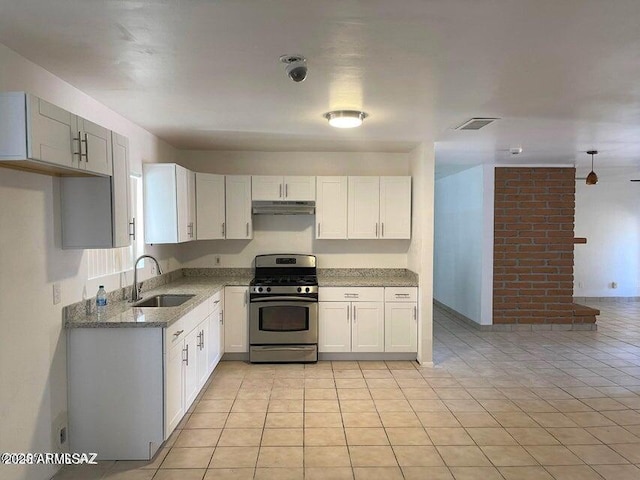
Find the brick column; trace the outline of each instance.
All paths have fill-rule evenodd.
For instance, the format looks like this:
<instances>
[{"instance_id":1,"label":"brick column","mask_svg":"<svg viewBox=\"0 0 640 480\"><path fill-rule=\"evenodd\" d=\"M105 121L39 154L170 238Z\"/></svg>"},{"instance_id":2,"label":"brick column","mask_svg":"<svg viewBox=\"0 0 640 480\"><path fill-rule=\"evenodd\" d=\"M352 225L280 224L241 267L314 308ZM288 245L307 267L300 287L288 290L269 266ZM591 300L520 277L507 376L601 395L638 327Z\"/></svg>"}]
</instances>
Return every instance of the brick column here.
<instances>
[{"instance_id":1,"label":"brick column","mask_svg":"<svg viewBox=\"0 0 640 480\"><path fill-rule=\"evenodd\" d=\"M495 168L494 268L493 324L514 324L573 323L573 290L575 190L575 168L530 168Z\"/></svg>"}]
</instances>

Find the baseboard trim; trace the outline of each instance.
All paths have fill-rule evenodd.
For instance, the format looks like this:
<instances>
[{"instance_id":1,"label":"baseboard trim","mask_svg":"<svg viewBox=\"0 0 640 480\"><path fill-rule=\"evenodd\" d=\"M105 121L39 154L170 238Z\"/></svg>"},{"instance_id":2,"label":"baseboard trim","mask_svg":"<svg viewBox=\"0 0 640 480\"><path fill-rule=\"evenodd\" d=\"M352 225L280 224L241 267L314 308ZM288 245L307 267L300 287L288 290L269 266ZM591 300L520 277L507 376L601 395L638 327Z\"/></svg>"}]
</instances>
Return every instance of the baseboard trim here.
<instances>
[{"instance_id":1,"label":"baseboard trim","mask_svg":"<svg viewBox=\"0 0 640 480\"><path fill-rule=\"evenodd\" d=\"M357 352L328 352L322 353L318 354L319 360L326 361L417 361L417 353L404 353L382 352L363 353ZM224 361L249 361L249 352L243 353L225 353L221 360ZM428 365L426 362L421 365Z\"/></svg>"},{"instance_id":2,"label":"baseboard trim","mask_svg":"<svg viewBox=\"0 0 640 480\"><path fill-rule=\"evenodd\" d=\"M321 352L319 355L319 360L328 361L417 361L417 353L401 353L379 352L366 353L356 352Z\"/></svg>"},{"instance_id":3,"label":"baseboard trim","mask_svg":"<svg viewBox=\"0 0 640 480\"><path fill-rule=\"evenodd\" d=\"M591 301L594 302L608 302L619 303L640 302L640 297L635 297L630 297L574 297L574 303L587 303Z\"/></svg>"},{"instance_id":4,"label":"baseboard trim","mask_svg":"<svg viewBox=\"0 0 640 480\"><path fill-rule=\"evenodd\" d=\"M591 323L555 324L551 323L539 324L501 324L481 325L462 314L433 298L433 302L435 306L442 309L455 318L477 330L485 332L527 332L550 331L597 331L597 323Z\"/></svg>"},{"instance_id":5,"label":"baseboard trim","mask_svg":"<svg viewBox=\"0 0 640 480\"><path fill-rule=\"evenodd\" d=\"M481 331L493 331L493 325L482 325L476 322L468 317L446 305L439 301L434 298L433 301L434 305L450 314L450 315L474 328Z\"/></svg>"}]
</instances>

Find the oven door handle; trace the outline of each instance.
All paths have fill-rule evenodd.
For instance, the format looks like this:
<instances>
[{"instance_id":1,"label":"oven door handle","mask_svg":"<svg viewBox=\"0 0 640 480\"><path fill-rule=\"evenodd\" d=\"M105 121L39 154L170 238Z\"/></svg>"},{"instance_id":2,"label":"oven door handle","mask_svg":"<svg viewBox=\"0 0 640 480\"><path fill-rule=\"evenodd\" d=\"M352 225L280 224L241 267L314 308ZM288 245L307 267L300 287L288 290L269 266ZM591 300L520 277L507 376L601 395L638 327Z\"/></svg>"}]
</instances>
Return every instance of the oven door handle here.
<instances>
[{"instance_id":1,"label":"oven door handle","mask_svg":"<svg viewBox=\"0 0 640 480\"><path fill-rule=\"evenodd\" d=\"M281 296L279 297L272 297L258 298L254 298L249 301L252 303L273 302L280 301L291 301L303 303L317 303L317 300L312 298L304 298L292 296Z\"/></svg>"}]
</instances>

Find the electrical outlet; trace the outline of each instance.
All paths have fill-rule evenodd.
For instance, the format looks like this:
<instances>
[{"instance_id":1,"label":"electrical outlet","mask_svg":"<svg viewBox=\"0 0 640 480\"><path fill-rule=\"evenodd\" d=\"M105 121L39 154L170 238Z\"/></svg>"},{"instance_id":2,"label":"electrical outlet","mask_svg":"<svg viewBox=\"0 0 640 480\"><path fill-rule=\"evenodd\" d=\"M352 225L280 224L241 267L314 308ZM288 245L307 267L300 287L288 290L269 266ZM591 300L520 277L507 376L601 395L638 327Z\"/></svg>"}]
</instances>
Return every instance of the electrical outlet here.
<instances>
[{"instance_id":1,"label":"electrical outlet","mask_svg":"<svg viewBox=\"0 0 640 480\"><path fill-rule=\"evenodd\" d=\"M215 258L215 265L219 266L220 264L221 266L221 257L218 255L216 255Z\"/></svg>"},{"instance_id":2,"label":"electrical outlet","mask_svg":"<svg viewBox=\"0 0 640 480\"><path fill-rule=\"evenodd\" d=\"M66 426L65 426L60 429L59 434L58 442L59 446L64 446L67 441L67 430Z\"/></svg>"},{"instance_id":3,"label":"electrical outlet","mask_svg":"<svg viewBox=\"0 0 640 480\"><path fill-rule=\"evenodd\" d=\"M61 287L60 283L54 283L53 286L53 304L56 305L60 303L61 301Z\"/></svg>"}]
</instances>

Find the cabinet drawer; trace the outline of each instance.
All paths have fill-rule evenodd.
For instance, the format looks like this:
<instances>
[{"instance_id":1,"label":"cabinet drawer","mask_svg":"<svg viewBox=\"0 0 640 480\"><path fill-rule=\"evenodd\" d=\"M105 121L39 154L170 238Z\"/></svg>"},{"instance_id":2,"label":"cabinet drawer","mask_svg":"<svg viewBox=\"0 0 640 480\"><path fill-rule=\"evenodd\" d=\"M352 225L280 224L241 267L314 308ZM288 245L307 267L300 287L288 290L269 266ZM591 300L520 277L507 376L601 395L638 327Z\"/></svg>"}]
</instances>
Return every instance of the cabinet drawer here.
<instances>
[{"instance_id":1,"label":"cabinet drawer","mask_svg":"<svg viewBox=\"0 0 640 480\"><path fill-rule=\"evenodd\" d=\"M186 336L190 332L189 323L189 314L180 319L170 326L166 328L165 337L165 353L169 351L173 346L182 342Z\"/></svg>"},{"instance_id":2,"label":"cabinet drawer","mask_svg":"<svg viewBox=\"0 0 640 480\"><path fill-rule=\"evenodd\" d=\"M385 287L385 302L417 302L417 288L413 287Z\"/></svg>"},{"instance_id":3,"label":"cabinet drawer","mask_svg":"<svg viewBox=\"0 0 640 480\"><path fill-rule=\"evenodd\" d=\"M223 290L220 290L210 297L209 302L209 313L212 313L215 309L220 307L222 306Z\"/></svg>"},{"instance_id":4,"label":"cabinet drawer","mask_svg":"<svg viewBox=\"0 0 640 480\"><path fill-rule=\"evenodd\" d=\"M382 302L384 298L384 287L321 287L318 292L319 296L319 301L349 301L356 302L360 301L375 302Z\"/></svg>"}]
</instances>

